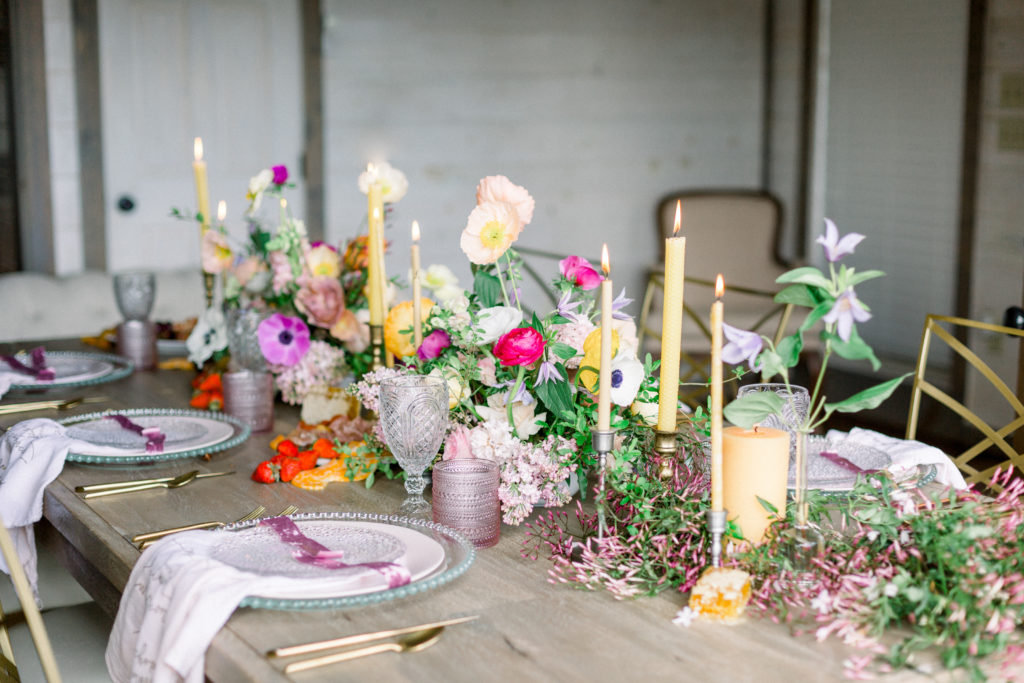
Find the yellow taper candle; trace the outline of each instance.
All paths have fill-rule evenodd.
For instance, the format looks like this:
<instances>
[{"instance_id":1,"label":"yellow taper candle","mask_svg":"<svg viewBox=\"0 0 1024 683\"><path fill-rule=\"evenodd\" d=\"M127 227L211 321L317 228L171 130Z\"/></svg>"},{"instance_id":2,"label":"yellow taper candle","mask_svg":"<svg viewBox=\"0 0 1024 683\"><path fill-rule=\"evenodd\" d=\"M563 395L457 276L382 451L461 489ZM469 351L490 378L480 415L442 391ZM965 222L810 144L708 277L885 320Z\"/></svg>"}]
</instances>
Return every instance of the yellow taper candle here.
<instances>
[{"instance_id":1,"label":"yellow taper candle","mask_svg":"<svg viewBox=\"0 0 1024 683\"><path fill-rule=\"evenodd\" d=\"M382 270L383 260L383 230L381 192L380 186L374 182L368 189L368 292L370 319L370 325L382 325L384 321L384 306L383 302L384 280L384 274Z\"/></svg>"},{"instance_id":2,"label":"yellow taper candle","mask_svg":"<svg viewBox=\"0 0 1024 683\"><path fill-rule=\"evenodd\" d=\"M760 544L769 525L776 515L768 511L757 498L765 500L776 508L778 517L785 518L789 456L789 434L783 430L761 427L746 429L734 426L723 429L722 436L724 491L723 502L729 518L737 523L744 538L754 544Z\"/></svg>"},{"instance_id":3,"label":"yellow taper candle","mask_svg":"<svg viewBox=\"0 0 1024 683\"><path fill-rule=\"evenodd\" d=\"M711 308L711 331L712 335L711 358L711 478L712 510L720 512L723 508L722 428L722 362L721 358L722 346L722 335L724 282L721 273L716 277L715 292L715 300Z\"/></svg>"},{"instance_id":4,"label":"yellow taper candle","mask_svg":"<svg viewBox=\"0 0 1024 683\"><path fill-rule=\"evenodd\" d=\"M678 234L681 226L681 202L677 201L674 224L673 236L665 240L665 252L664 297L662 321L662 335L659 396L658 430L672 432L676 430L679 378L679 365L684 294L684 279L686 238Z\"/></svg>"},{"instance_id":5,"label":"yellow taper candle","mask_svg":"<svg viewBox=\"0 0 1024 683\"><path fill-rule=\"evenodd\" d=\"M422 342L422 316L420 270L420 251L419 247L420 229L418 221L413 220L411 231L412 244L411 249L411 270L413 305L413 327L415 348L419 349Z\"/></svg>"},{"instance_id":6,"label":"yellow taper candle","mask_svg":"<svg viewBox=\"0 0 1024 683\"><path fill-rule=\"evenodd\" d=\"M612 281L610 277L610 263L607 245L603 244L602 248L601 265L605 278L601 284L601 334L598 412L598 430L605 431L610 430L610 398L612 371L611 365L612 343Z\"/></svg>"},{"instance_id":7,"label":"yellow taper candle","mask_svg":"<svg viewBox=\"0 0 1024 683\"><path fill-rule=\"evenodd\" d=\"M197 210L201 217L201 232L209 228L211 219L209 203L209 194L206 163L203 159L203 145L201 137L195 137L194 142L194 158L193 167L197 197Z\"/></svg>"}]
</instances>

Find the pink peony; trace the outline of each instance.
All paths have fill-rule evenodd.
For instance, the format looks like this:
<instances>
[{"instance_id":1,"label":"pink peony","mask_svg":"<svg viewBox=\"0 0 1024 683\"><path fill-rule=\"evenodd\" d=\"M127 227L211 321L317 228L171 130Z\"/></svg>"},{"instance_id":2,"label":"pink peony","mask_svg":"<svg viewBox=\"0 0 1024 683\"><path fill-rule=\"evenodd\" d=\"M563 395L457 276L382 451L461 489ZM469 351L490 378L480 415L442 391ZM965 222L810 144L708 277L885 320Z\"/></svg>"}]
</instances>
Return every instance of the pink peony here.
<instances>
[{"instance_id":1,"label":"pink peony","mask_svg":"<svg viewBox=\"0 0 1024 683\"><path fill-rule=\"evenodd\" d=\"M425 337L416 352L419 359L424 361L436 359L441 353L445 349L451 346L451 339L448 333L440 329L435 329Z\"/></svg>"},{"instance_id":2,"label":"pink peony","mask_svg":"<svg viewBox=\"0 0 1024 683\"><path fill-rule=\"evenodd\" d=\"M522 226L530 223L534 212L535 202L526 189L511 182L507 177L499 175L486 177L479 182L476 195L478 205L493 201L510 203L514 206Z\"/></svg>"},{"instance_id":3,"label":"pink peony","mask_svg":"<svg viewBox=\"0 0 1024 683\"><path fill-rule=\"evenodd\" d=\"M498 340L493 348L493 352L503 366L523 366L531 364L542 356L545 344L543 336L531 327L514 328Z\"/></svg>"},{"instance_id":4,"label":"pink peony","mask_svg":"<svg viewBox=\"0 0 1024 683\"><path fill-rule=\"evenodd\" d=\"M454 427L445 440L444 449L442 460L474 458L470 444L469 433L469 429L464 425L461 424Z\"/></svg>"},{"instance_id":5,"label":"pink peony","mask_svg":"<svg viewBox=\"0 0 1024 683\"><path fill-rule=\"evenodd\" d=\"M273 175L273 183L277 185L282 185L288 180L288 171L285 165L276 165L271 168Z\"/></svg>"},{"instance_id":6,"label":"pink peony","mask_svg":"<svg viewBox=\"0 0 1024 683\"><path fill-rule=\"evenodd\" d=\"M295 304L299 311L305 314L311 323L319 327L330 328L337 322L345 309L344 302L344 294L340 282L335 278L327 276L312 276L304 279L304 283L297 293L295 299Z\"/></svg>"},{"instance_id":7,"label":"pink peony","mask_svg":"<svg viewBox=\"0 0 1024 683\"><path fill-rule=\"evenodd\" d=\"M565 279L584 290L591 290L597 288L603 280L602 275L584 258L577 256L570 256L559 262L560 272Z\"/></svg>"},{"instance_id":8,"label":"pink peony","mask_svg":"<svg viewBox=\"0 0 1024 683\"><path fill-rule=\"evenodd\" d=\"M265 358L269 363L289 367L294 365L300 361L309 349L310 345L310 335L308 327L300 318L287 316L275 313L259 324L257 331L259 346Z\"/></svg>"}]
</instances>

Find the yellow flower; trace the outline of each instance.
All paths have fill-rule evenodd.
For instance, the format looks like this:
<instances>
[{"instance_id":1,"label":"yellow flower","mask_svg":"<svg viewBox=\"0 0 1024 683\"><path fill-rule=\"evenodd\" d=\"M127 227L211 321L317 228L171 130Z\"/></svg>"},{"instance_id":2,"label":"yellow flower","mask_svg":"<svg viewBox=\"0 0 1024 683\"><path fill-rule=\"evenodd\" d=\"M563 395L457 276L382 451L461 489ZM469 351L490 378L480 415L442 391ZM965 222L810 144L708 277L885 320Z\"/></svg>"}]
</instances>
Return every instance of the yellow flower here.
<instances>
[{"instance_id":1,"label":"yellow flower","mask_svg":"<svg viewBox=\"0 0 1024 683\"><path fill-rule=\"evenodd\" d=\"M429 374L435 376L445 379L448 386L449 394L449 410L453 409L463 400L469 397L469 387L462 380L458 372L454 369L446 366L443 370L435 367Z\"/></svg>"},{"instance_id":2,"label":"yellow flower","mask_svg":"<svg viewBox=\"0 0 1024 683\"><path fill-rule=\"evenodd\" d=\"M472 211L460 240L460 246L471 262L478 264L490 264L498 260L518 237L523 228L514 206L506 202L490 201L479 205Z\"/></svg>"},{"instance_id":3,"label":"yellow flower","mask_svg":"<svg viewBox=\"0 0 1024 683\"><path fill-rule=\"evenodd\" d=\"M341 258L337 251L330 246L325 244L319 244L309 250L306 254L306 262L311 275L316 276L325 276L333 278L337 278L340 274Z\"/></svg>"},{"instance_id":4,"label":"yellow flower","mask_svg":"<svg viewBox=\"0 0 1024 683\"><path fill-rule=\"evenodd\" d=\"M396 358L403 358L414 355L416 351L413 335L411 331L413 326L413 302L410 300L402 302L391 308L385 321L384 328L385 346ZM421 302L422 320L426 320L434 303L429 299L422 297Z\"/></svg>"},{"instance_id":5,"label":"yellow flower","mask_svg":"<svg viewBox=\"0 0 1024 683\"><path fill-rule=\"evenodd\" d=\"M593 393L597 392L601 359L601 329L599 326L587 336L583 344L584 356L580 364L579 379L586 388ZM616 330L612 330L612 348L611 355L614 359L619 347L619 336Z\"/></svg>"}]
</instances>

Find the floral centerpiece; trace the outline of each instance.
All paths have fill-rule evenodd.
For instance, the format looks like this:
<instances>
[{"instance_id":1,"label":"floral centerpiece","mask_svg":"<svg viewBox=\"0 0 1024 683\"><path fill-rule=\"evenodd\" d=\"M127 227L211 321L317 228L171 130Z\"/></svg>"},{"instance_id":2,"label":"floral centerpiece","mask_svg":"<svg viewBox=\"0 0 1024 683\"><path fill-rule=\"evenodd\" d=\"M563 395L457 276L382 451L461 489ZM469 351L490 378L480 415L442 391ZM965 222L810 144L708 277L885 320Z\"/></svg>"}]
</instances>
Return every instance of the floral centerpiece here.
<instances>
[{"instance_id":1,"label":"floral centerpiece","mask_svg":"<svg viewBox=\"0 0 1024 683\"><path fill-rule=\"evenodd\" d=\"M376 408L376 383L389 374L411 371L439 375L449 383L451 429L444 446L443 458L486 458L499 462L501 475L500 495L505 523L520 524L536 505L562 505L570 499L570 481L578 477L586 488L586 470L595 464L588 432L595 422L600 338L594 292L604 278L590 262L578 255L562 259L554 285L560 296L556 309L543 313L531 312L520 298L520 258L512 246L533 217L534 201L527 190L501 175L482 179L477 188L477 202L460 237L460 246L469 259L474 277L471 291L462 291L445 267L428 267L424 283L437 300L423 299L423 342L414 346L412 301L393 307L384 326L388 349L406 365L369 373L353 389L367 407ZM615 301L611 398L616 407L613 423L620 431L622 442L635 444L646 419L657 400L654 364L638 360L636 325L623 309L629 302L622 293Z\"/></svg>"}]
</instances>

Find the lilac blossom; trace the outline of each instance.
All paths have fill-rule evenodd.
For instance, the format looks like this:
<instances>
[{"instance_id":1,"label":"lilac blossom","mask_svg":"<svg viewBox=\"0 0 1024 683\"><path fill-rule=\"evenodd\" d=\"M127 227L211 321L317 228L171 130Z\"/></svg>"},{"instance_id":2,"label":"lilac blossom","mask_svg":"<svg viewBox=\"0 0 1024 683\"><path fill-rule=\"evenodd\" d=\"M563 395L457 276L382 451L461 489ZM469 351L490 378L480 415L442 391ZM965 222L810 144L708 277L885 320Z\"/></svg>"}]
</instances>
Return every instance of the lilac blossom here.
<instances>
[{"instance_id":1,"label":"lilac blossom","mask_svg":"<svg viewBox=\"0 0 1024 683\"><path fill-rule=\"evenodd\" d=\"M558 370L554 363L547 361L543 361L540 366L537 380L534 386L550 381L560 381L565 379Z\"/></svg>"},{"instance_id":2,"label":"lilac blossom","mask_svg":"<svg viewBox=\"0 0 1024 683\"><path fill-rule=\"evenodd\" d=\"M822 319L828 324L837 323L837 334L844 342L849 341L851 335L854 322L864 322L870 319L871 315L857 297L851 286L837 298L832 308Z\"/></svg>"},{"instance_id":3,"label":"lilac blossom","mask_svg":"<svg viewBox=\"0 0 1024 683\"><path fill-rule=\"evenodd\" d=\"M728 342L722 349L722 360L731 365L737 365L746 360L752 371L757 371L761 365L756 360L763 347L763 339L756 333L739 329L727 324L723 323L723 332Z\"/></svg>"},{"instance_id":4,"label":"lilac blossom","mask_svg":"<svg viewBox=\"0 0 1024 683\"><path fill-rule=\"evenodd\" d=\"M625 289L623 288L619 295L612 301L612 318L620 320L632 320L632 318L626 313L621 310L634 301L631 299L625 297Z\"/></svg>"},{"instance_id":5,"label":"lilac blossom","mask_svg":"<svg viewBox=\"0 0 1024 683\"><path fill-rule=\"evenodd\" d=\"M840 239L838 229L832 220L825 218L826 228L826 234L818 238L815 242L822 244L827 260L833 263L839 261L844 255L852 253L857 244L865 238L864 234L854 233L850 233Z\"/></svg>"}]
</instances>

